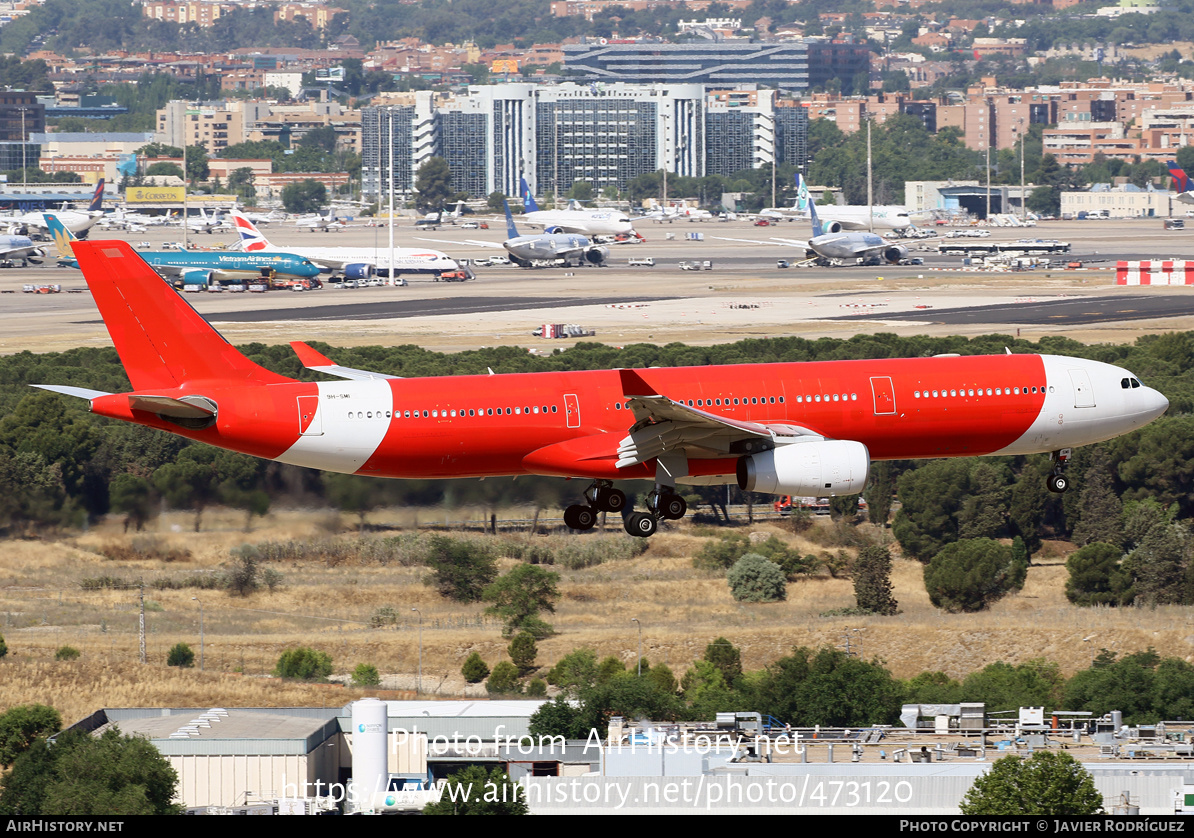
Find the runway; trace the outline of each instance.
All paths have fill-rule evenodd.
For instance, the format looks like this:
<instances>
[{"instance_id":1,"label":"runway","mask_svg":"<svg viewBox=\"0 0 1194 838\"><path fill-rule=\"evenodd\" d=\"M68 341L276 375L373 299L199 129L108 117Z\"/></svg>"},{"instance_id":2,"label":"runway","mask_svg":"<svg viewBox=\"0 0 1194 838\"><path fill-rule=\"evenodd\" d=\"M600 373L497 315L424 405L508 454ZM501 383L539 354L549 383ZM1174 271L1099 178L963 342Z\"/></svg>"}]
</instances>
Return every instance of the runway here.
<instances>
[{"instance_id":1,"label":"runway","mask_svg":"<svg viewBox=\"0 0 1194 838\"><path fill-rule=\"evenodd\" d=\"M1101 323L1158 319L1176 317L1194 317L1194 293L1187 297L1173 296L1089 297L946 309L916 310L901 313L897 319L948 325L996 324L1031 325L1085 325ZM835 318L862 320L890 320L893 316L879 313L871 313Z\"/></svg>"}]
</instances>

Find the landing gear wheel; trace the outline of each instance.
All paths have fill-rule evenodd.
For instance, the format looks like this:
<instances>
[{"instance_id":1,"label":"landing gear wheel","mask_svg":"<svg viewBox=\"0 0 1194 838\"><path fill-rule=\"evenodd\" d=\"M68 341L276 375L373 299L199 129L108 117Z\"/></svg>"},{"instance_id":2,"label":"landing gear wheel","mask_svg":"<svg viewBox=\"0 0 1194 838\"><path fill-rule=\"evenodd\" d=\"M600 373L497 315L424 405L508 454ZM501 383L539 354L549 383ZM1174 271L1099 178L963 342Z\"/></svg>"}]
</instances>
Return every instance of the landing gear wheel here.
<instances>
[{"instance_id":1,"label":"landing gear wheel","mask_svg":"<svg viewBox=\"0 0 1194 838\"><path fill-rule=\"evenodd\" d=\"M1047 479L1047 487L1050 492L1061 494L1067 491L1068 487L1068 480L1064 475L1054 474Z\"/></svg>"},{"instance_id":2,"label":"landing gear wheel","mask_svg":"<svg viewBox=\"0 0 1194 838\"><path fill-rule=\"evenodd\" d=\"M618 489L606 488L602 488L597 491L595 504L598 509L612 513L621 513L627 504L627 499L625 493Z\"/></svg>"},{"instance_id":3,"label":"landing gear wheel","mask_svg":"<svg viewBox=\"0 0 1194 838\"><path fill-rule=\"evenodd\" d=\"M565 523L570 529L586 531L592 529L596 523L597 518L596 512L592 507L585 505L572 505L567 508L564 513L564 519Z\"/></svg>"},{"instance_id":4,"label":"landing gear wheel","mask_svg":"<svg viewBox=\"0 0 1194 838\"><path fill-rule=\"evenodd\" d=\"M678 520L684 517L687 510L687 506L685 501L680 495L668 493L660 496L657 501L657 510L662 517L668 520Z\"/></svg>"},{"instance_id":5,"label":"landing gear wheel","mask_svg":"<svg viewBox=\"0 0 1194 838\"><path fill-rule=\"evenodd\" d=\"M657 530L657 521L654 516L646 513L632 513L625 517L624 526L627 533L632 536L645 538L654 534Z\"/></svg>"}]
</instances>

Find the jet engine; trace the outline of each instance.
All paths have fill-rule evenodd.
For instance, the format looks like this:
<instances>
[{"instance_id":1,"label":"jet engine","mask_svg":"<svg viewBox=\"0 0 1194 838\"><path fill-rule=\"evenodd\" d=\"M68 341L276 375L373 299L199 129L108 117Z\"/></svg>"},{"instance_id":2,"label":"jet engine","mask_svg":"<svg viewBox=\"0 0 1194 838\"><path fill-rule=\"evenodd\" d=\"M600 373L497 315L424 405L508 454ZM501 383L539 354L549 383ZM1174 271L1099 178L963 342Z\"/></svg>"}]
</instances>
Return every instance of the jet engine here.
<instances>
[{"instance_id":1,"label":"jet engine","mask_svg":"<svg viewBox=\"0 0 1194 838\"><path fill-rule=\"evenodd\" d=\"M785 444L773 449L739 459L737 465L737 483L742 490L798 496L829 496L859 494L865 486L869 468L869 452L861 442L842 440L822 440Z\"/></svg>"},{"instance_id":2,"label":"jet engine","mask_svg":"<svg viewBox=\"0 0 1194 838\"><path fill-rule=\"evenodd\" d=\"M208 286L213 278L213 271L197 269L183 272L182 277L183 286Z\"/></svg>"},{"instance_id":3,"label":"jet engine","mask_svg":"<svg viewBox=\"0 0 1194 838\"><path fill-rule=\"evenodd\" d=\"M609 248L600 246L592 246L585 251L585 259L591 264L598 266L604 266L609 255Z\"/></svg>"},{"instance_id":4,"label":"jet engine","mask_svg":"<svg viewBox=\"0 0 1194 838\"><path fill-rule=\"evenodd\" d=\"M544 229L545 234L562 234L568 232L560 226L551 226Z\"/></svg>"},{"instance_id":5,"label":"jet engine","mask_svg":"<svg viewBox=\"0 0 1194 838\"><path fill-rule=\"evenodd\" d=\"M46 254L45 250L41 248L33 249L26 260L33 264L41 264Z\"/></svg>"},{"instance_id":6,"label":"jet engine","mask_svg":"<svg viewBox=\"0 0 1194 838\"><path fill-rule=\"evenodd\" d=\"M843 228L841 223L837 221L822 221L822 234L834 234L842 232Z\"/></svg>"},{"instance_id":7,"label":"jet engine","mask_svg":"<svg viewBox=\"0 0 1194 838\"><path fill-rule=\"evenodd\" d=\"M905 246L896 244L888 247L883 250L883 256L886 261L893 264L898 264L909 257L909 249Z\"/></svg>"},{"instance_id":8,"label":"jet engine","mask_svg":"<svg viewBox=\"0 0 1194 838\"><path fill-rule=\"evenodd\" d=\"M354 263L344 265L342 269L343 276L347 279L358 280L373 278L376 274L376 270L374 264L364 263Z\"/></svg>"}]
</instances>

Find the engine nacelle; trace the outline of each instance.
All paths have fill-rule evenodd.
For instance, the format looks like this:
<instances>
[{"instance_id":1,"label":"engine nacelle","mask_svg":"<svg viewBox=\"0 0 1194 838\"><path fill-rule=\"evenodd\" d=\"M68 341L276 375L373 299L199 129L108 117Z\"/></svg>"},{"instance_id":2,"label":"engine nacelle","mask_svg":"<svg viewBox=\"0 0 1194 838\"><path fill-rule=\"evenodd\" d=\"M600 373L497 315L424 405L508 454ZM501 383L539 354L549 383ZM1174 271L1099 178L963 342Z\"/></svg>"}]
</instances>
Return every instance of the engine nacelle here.
<instances>
[{"instance_id":1,"label":"engine nacelle","mask_svg":"<svg viewBox=\"0 0 1194 838\"><path fill-rule=\"evenodd\" d=\"M545 234L563 234L567 232L566 230L559 226L550 226L545 228Z\"/></svg>"},{"instance_id":2,"label":"engine nacelle","mask_svg":"<svg viewBox=\"0 0 1194 838\"><path fill-rule=\"evenodd\" d=\"M609 249L605 247L594 246L585 251L585 259L590 263L599 266L604 266L609 254Z\"/></svg>"},{"instance_id":3,"label":"engine nacelle","mask_svg":"<svg viewBox=\"0 0 1194 838\"><path fill-rule=\"evenodd\" d=\"M823 234L834 234L842 232L844 228L840 222L836 221L828 221L826 222L822 222L822 230Z\"/></svg>"},{"instance_id":4,"label":"engine nacelle","mask_svg":"<svg viewBox=\"0 0 1194 838\"><path fill-rule=\"evenodd\" d=\"M897 264L909 257L909 249L905 246L896 244L888 247L883 250L883 256L886 261L893 264Z\"/></svg>"},{"instance_id":5,"label":"engine nacelle","mask_svg":"<svg viewBox=\"0 0 1194 838\"><path fill-rule=\"evenodd\" d=\"M737 483L742 490L773 494L814 497L858 494L864 489L869 471L869 453L864 444L854 441L829 440L789 443L761 453L739 459L737 466Z\"/></svg>"},{"instance_id":6,"label":"engine nacelle","mask_svg":"<svg viewBox=\"0 0 1194 838\"><path fill-rule=\"evenodd\" d=\"M376 269L373 264L365 263L354 263L344 265L342 269L343 276L347 279L358 280L373 278L376 274Z\"/></svg>"},{"instance_id":7,"label":"engine nacelle","mask_svg":"<svg viewBox=\"0 0 1194 838\"><path fill-rule=\"evenodd\" d=\"M184 286L188 286L201 285L206 286L211 283L213 272L208 270L190 270L183 272L182 277Z\"/></svg>"}]
</instances>

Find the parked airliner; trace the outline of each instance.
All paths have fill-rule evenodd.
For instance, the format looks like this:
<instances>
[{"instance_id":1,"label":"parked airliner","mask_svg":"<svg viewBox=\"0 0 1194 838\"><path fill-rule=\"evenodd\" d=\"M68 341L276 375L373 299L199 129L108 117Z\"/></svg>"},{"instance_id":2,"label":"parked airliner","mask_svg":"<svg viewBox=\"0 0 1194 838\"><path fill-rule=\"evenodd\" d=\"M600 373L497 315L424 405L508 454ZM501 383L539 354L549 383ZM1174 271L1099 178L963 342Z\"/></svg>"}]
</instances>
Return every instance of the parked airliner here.
<instances>
[{"instance_id":1,"label":"parked airliner","mask_svg":"<svg viewBox=\"0 0 1194 838\"><path fill-rule=\"evenodd\" d=\"M678 519L687 511L676 485L737 483L743 490L802 496L852 495L863 491L871 460L1049 453L1054 464L1048 487L1057 493L1068 488L1062 468L1073 446L1097 443L1138 429L1164 413L1170 403L1126 369L1090 360L1044 355L965 356L461 376L404 379L341 366L302 343L291 344L305 367L347 380L301 382L261 368L230 345L123 241L75 244L77 259L134 390L119 394L49 383L41 388L89 400L92 413L182 435L197 441L271 460L342 473L395 478L497 477L531 474L591 479L584 501L567 508L564 520L575 530L593 528L599 511L623 512L626 531L639 537L655 533L659 518ZM645 512L629 513L626 495L612 483L625 478L655 481Z\"/></svg>"}]
</instances>

